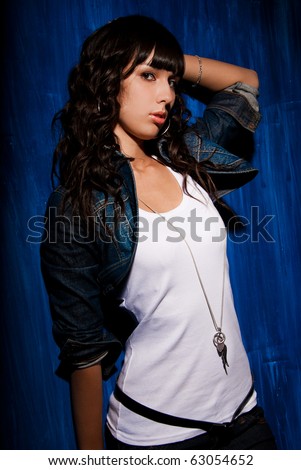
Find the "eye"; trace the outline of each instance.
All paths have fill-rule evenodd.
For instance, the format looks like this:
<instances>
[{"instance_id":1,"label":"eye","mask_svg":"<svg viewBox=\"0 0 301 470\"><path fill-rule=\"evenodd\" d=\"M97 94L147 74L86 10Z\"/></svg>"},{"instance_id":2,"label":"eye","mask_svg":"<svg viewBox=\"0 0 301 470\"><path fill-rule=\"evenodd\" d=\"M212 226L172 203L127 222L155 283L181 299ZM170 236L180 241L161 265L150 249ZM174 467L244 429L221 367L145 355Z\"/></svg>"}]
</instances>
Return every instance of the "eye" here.
<instances>
[{"instance_id":1,"label":"eye","mask_svg":"<svg viewBox=\"0 0 301 470\"><path fill-rule=\"evenodd\" d=\"M154 81L156 78L154 73L148 72L143 72L142 75L142 77L146 80L150 81Z\"/></svg>"},{"instance_id":2,"label":"eye","mask_svg":"<svg viewBox=\"0 0 301 470\"><path fill-rule=\"evenodd\" d=\"M169 81L169 84L171 88L176 89L178 82L176 79L171 78Z\"/></svg>"}]
</instances>

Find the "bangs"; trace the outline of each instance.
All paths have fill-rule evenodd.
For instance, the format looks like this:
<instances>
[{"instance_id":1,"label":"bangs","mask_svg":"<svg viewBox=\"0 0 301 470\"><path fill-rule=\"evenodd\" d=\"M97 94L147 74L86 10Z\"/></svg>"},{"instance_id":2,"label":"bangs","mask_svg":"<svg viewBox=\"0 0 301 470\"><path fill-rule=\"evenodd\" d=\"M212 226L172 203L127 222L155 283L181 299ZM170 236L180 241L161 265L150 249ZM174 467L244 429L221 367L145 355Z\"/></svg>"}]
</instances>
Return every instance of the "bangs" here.
<instances>
[{"instance_id":1,"label":"bangs","mask_svg":"<svg viewBox=\"0 0 301 470\"><path fill-rule=\"evenodd\" d=\"M181 50L177 50L171 49L163 43L158 43L160 44L155 45L155 52L150 64L153 68L162 69L172 72L176 76L182 78L184 71L184 59L183 54Z\"/></svg>"},{"instance_id":2,"label":"bangs","mask_svg":"<svg viewBox=\"0 0 301 470\"><path fill-rule=\"evenodd\" d=\"M146 61L154 50L154 54L149 64L149 65L157 69L168 70L166 71L172 72L174 76L182 78L184 73L184 57L181 49L177 49L171 48L166 45L161 43L157 44L153 43L151 44L139 45L138 50L136 50L133 55L135 58L132 60L130 68L127 71L124 78L125 78L131 74L137 66Z\"/></svg>"},{"instance_id":3,"label":"bangs","mask_svg":"<svg viewBox=\"0 0 301 470\"><path fill-rule=\"evenodd\" d=\"M136 66L146 61L154 50L154 54L149 65L158 69L163 69L171 72L177 77L182 78L184 71L184 57L183 52L176 38L163 26L152 19L138 16L133 16L130 22L131 24L127 23L127 29L122 31L123 38L126 38L127 46L126 55L131 65L127 71L126 76L132 73Z\"/></svg>"}]
</instances>

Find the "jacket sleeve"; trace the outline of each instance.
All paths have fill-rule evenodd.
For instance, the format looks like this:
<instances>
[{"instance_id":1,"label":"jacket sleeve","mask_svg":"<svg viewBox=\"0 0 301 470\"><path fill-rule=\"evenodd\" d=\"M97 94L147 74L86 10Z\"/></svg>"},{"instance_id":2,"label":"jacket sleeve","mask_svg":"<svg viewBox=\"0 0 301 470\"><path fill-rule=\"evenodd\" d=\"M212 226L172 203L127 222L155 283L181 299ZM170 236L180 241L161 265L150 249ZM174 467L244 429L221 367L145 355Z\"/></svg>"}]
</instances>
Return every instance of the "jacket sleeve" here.
<instances>
[{"instance_id":1,"label":"jacket sleeve","mask_svg":"<svg viewBox=\"0 0 301 470\"><path fill-rule=\"evenodd\" d=\"M194 126L200 135L218 144L226 149L235 153L233 146L239 138L245 139L247 134L254 133L261 119L258 102L258 90L244 83L239 82L234 85L219 92L214 94L207 106L202 117L197 119Z\"/></svg>"},{"instance_id":2,"label":"jacket sleeve","mask_svg":"<svg viewBox=\"0 0 301 470\"><path fill-rule=\"evenodd\" d=\"M121 350L121 343L104 327L104 317L101 302L100 287L97 280L101 261L98 244L91 236L87 234L79 222L79 218L70 216L70 211L60 212L60 194L55 191L49 200L46 215L46 223L44 240L41 245L41 268L49 300L53 324L53 336L60 349L59 358L61 362L59 369L64 375L74 368L86 367L102 360L104 376L109 375Z\"/></svg>"}]
</instances>

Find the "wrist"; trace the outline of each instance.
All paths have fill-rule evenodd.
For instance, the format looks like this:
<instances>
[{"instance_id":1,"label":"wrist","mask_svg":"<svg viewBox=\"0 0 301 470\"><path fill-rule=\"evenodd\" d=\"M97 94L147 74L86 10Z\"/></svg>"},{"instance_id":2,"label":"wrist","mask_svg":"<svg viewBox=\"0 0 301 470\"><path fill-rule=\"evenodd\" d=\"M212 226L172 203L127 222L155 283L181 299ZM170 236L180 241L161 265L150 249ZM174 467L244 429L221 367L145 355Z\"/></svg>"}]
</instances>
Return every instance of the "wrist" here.
<instances>
[{"instance_id":1,"label":"wrist","mask_svg":"<svg viewBox=\"0 0 301 470\"><path fill-rule=\"evenodd\" d=\"M203 69L202 58L199 56L198 55L194 56L198 59L198 67L199 65L198 75L196 80L195 85L200 85L202 78Z\"/></svg>"},{"instance_id":2,"label":"wrist","mask_svg":"<svg viewBox=\"0 0 301 470\"><path fill-rule=\"evenodd\" d=\"M202 79L203 71L203 58L197 55L186 55L184 56L185 60L185 70L183 78L188 81L195 85L200 85Z\"/></svg>"}]
</instances>

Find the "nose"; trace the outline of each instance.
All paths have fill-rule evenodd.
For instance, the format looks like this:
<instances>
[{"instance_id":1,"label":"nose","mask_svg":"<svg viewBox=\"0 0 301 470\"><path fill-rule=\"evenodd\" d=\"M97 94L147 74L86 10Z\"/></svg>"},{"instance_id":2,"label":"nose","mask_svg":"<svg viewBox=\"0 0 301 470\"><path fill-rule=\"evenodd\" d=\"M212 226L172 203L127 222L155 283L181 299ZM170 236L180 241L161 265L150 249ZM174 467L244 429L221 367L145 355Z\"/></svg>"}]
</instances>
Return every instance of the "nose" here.
<instances>
[{"instance_id":1,"label":"nose","mask_svg":"<svg viewBox=\"0 0 301 470\"><path fill-rule=\"evenodd\" d=\"M173 88L170 85L169 81L164 80L160 84L159 82L157 97L157 102L160 103L164 103L167 105L172 105L175 99L175 92Z\"/></svg>"}]
</instances>

